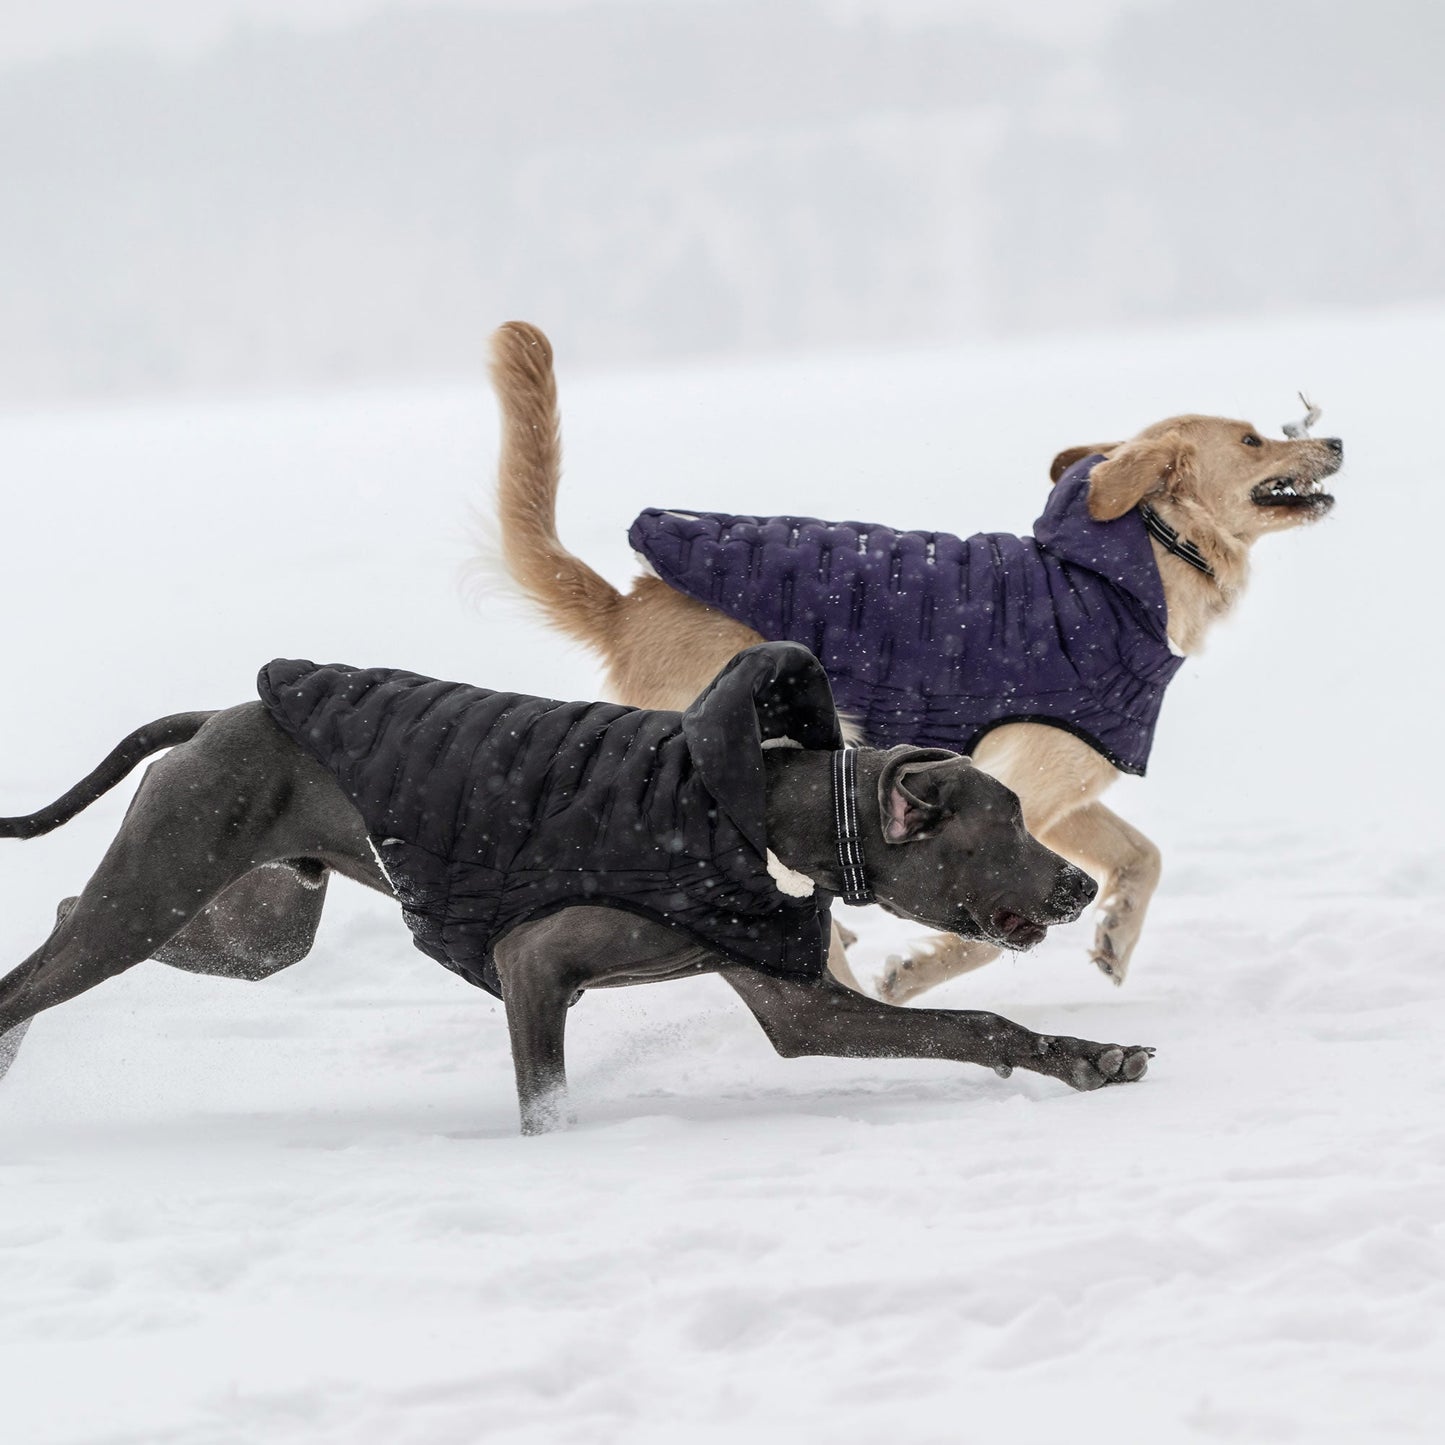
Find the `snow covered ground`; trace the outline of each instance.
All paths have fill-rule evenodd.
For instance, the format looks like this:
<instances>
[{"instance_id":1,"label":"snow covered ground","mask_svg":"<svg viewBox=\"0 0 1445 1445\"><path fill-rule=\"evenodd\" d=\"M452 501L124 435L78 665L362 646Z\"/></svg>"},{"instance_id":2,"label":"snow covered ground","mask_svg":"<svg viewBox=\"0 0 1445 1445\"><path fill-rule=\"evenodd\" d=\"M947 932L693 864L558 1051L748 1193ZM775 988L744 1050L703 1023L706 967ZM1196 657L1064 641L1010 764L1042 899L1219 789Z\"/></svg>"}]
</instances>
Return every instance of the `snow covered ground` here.
<instances>
[{"instance_id":1,"label":"snow covered ground","mask_svg":"<svg viewBox=\"0 0 1445 1445\"><path fill-rule=\"evenodd\" d=\"M1081 1097L1046 1081L934 1064L778 1060L726 987L710 979L587 998L570 1021L576 1131L521 1140L499 1006L418 955L387 903L338 883L313 957L263 985L201 979L148 964L36 1022L0 1099L0 1420L19 1445L469 1445L473 1442L880 1441L1347 1441L1438 1438L1445 1283L1445 953L1439 540L1445 515L1435 424L1445 313L1417 312L621 377L563 377L567 540L619 579L629 574L624 527L642 504L789 510L955 529L1026 528L1043 502L1051 454L1185 409L1242 414L1275 432L1306 385L1347 447L1336 514L1321 527L1264 542L1242 612L1172 688L1149 782L1121 784L1114 802L1165 848L1166 878L1127 986L1117 992L1084 961L1084 924L936 993L929 1002L994 1008L1031 1026L1159 1047L1143 1084ZM55 797L142 719L245 699L257 666L276 653L392 665L545 692L592 696L595 668L518 611L461 599L468 505L484 495L496 444L491 400L480 382L447 390L127 409L0 420L7 523L0 594L7 620L7 701L0 719L0 810L23 812ZM128 787L46 840L0 845L0 930L8 964L30 952L118 826ZM864 974L911 930L880 915L857 914Z\"/></svg>"}]
</instances>

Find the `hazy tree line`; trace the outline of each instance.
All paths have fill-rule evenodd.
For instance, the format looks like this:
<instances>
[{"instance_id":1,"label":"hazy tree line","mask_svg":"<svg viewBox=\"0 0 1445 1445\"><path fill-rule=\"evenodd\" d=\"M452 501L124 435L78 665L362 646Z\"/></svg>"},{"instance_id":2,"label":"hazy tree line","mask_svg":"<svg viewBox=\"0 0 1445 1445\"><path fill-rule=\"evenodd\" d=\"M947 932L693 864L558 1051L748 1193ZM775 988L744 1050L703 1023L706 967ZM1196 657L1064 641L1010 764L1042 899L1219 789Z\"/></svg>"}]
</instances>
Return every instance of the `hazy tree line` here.
<instances>
[{"instance_id":1,"label":"hazy tree line","mask_svg":"<svg viewBox=\"0 0 1445 1445\"><path fill-rule=\"evenodd\" d=\"M114 49L0 73L0 401L188 388L312 384L475 371L490 326L514 314L554 328L571 360L596 365L677 355L932 340L1171 317L1430 298L1445 295L1445 86L1445 8L1414 0L1327 7L1301 0L1193 0L1128 14L1090 45L1033 43L967 21L902 24L815 0L748 0L678 9L641 0L605 9L387 14L339 34L248 31L196 60L168 61Z\"/></svg>"}]
</instances>

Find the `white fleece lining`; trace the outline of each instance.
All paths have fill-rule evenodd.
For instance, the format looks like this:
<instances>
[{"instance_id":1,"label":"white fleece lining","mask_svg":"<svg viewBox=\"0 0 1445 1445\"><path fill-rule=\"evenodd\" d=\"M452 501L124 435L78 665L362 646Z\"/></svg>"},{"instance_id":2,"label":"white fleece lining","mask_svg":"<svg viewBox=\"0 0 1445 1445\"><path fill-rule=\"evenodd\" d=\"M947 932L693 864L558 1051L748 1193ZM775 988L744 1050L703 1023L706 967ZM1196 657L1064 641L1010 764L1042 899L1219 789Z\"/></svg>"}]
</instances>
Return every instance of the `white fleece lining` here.
<instances>
[{"instance_id":1,"label":"white fleece lining","mask_svg":"<svg viewBox=\"0 0 1445 1445\"><path fill-rule=\"evenodd\" d=\"M786 866L771 850L767 850L766 857L767 871L780 892L788 896L801 898L811 896L815 891L816 886L813 880L802 874Z\"/></svg>"}]
</instances>

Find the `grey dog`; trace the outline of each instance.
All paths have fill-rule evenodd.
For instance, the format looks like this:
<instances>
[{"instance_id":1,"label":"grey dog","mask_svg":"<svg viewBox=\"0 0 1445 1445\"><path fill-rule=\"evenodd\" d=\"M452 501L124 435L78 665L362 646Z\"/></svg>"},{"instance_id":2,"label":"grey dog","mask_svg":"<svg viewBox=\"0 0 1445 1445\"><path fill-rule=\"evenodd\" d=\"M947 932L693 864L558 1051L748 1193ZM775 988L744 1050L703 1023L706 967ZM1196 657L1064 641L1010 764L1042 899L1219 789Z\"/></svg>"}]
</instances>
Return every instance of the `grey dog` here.
<instances>
[{"instance_id":1,"label":"grey dog","mask_svg":"<svg viewBox=\"0 0 1445 1445\"><path fill-rule=\"evenodd\" d=\"M380 839L335 775L284 731L261 702L223 710L174 715L137 730L66 796L34 815L0 821L0 836L28 837L54 829L115 784L149 754L170 749L148 769L115 839L81 894L61 902L50 938L0 982L0 1076L10 1067L30 1019L148 958L197 973L257 981L297 962L311 950L332 871L407 903L379 850ZM1153 1050L1038 1034L991 1013L896 1007L869 999L836 984L822 967L804 977L740 962L657 918L585 901L518 922L497 939L488 960L507 1015L524 1133L540 1132L566 1119L563 1034L570 1007L586 990L716 973L739 995L780 1055L947 1059L988 1066L1005 1078L1017 1066L1085 1090L1139 1079ZM905 747L854 750L857 858L872 898L895 915L1021 949L1034 945L1052 924L1074 920L1095 894L1091 879L1026 833L1016 795L963 758ZM835 752L781 745L756 755L770 869L820 891L825 939L827 898L848 886L840 859Z\"/></svg>"}]
</instances>

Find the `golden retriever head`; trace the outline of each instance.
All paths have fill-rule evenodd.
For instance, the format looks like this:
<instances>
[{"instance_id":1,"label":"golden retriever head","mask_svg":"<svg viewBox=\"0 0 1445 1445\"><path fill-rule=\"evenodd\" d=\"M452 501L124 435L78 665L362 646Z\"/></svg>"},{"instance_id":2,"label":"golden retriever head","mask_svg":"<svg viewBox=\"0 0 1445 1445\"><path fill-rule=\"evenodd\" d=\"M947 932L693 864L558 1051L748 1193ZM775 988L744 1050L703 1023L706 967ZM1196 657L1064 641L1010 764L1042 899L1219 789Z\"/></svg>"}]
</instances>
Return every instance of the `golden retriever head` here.
<instances>
[{"instance_id":1,"label":"golden retriever head","mask_svg":"<svg viewBox=\"0 0 1445 1445\"><path fill-rule=\"evenodd\" d=\"M1091 472L1088 508L1095 520L1112 520L1147 501L1225 572L1260 536L1321 518L1335 502L1320 484L1342 465L1343 444L1338 438L1287 440L1268 439L1246 421L1186 414L1152 425L1127 442L1071 448L1057 455L1050 471L1055 482L1072 464L1095 452L1106 456Z\"/></svg>"}]
</instances>

